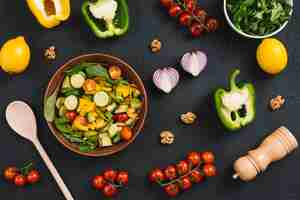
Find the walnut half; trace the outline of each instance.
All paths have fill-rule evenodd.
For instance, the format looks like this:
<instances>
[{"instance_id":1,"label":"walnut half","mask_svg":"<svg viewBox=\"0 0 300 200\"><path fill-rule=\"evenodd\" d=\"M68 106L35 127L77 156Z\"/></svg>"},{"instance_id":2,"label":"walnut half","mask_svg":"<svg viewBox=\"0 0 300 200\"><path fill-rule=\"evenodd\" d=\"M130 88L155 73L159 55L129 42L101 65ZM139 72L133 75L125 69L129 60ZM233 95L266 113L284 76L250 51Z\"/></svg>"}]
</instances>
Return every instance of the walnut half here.
<instances>
[{"instance_id":1,"label":"walnut half","mask_svg":"<svg viewBox=\"0 0 300 200\"><path fill-rule=\"evenodd\" d=\"M175 136L172 132L168 131L162 131L160 134L161 144L172 144L174 142Z\"/></svg>"},{"instance_id":2,"label":"walnut half","mask_svg":"<svg viewBox=\"0 0 300 200\"><path fill-rule=\"evenodd\" d=\"M180 118L183 123L188 124L193 124L197 118L196 114L195 114L191 112L187 112L187 113L181 115Z\"/></svg>"},{"instance_id":3,"label":"walnut half","mask_svg":"<svg viewBox=\"0 0 300 200\"><path fill-rule=\"evenodd\" d=\"M279 95L280 96L274 97L276 98L271 99L270 103L270 107L273 111L277 110L281 108L285 102L285 101L284 97L283 97Z\"/></svg>"},{"instance_id":4,"label":"walnut half","mask_svg":"<svg viewBox=\"0 0 300 200\"><path fill-rule=\"evenodd\" d=\"M154 39L150 44L150 48L153 53L156 53L160 51L162 46L162 44L160 40L158 39Z\"/></svg>"}]
</instances>

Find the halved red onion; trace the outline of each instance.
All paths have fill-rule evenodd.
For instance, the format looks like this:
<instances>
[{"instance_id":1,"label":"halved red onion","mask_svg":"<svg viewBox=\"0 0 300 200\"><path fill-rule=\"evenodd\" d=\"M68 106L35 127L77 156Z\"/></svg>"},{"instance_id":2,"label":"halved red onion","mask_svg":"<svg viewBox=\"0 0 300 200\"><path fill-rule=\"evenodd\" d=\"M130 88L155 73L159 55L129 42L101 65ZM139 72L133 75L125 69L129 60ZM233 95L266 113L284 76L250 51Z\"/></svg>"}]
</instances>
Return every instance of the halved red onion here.
<instances>
[{"instance_id":1,"label":"halved red onion","mask_svg":"<svg viewBox=\"0 0 300 200\"><path fill-rule=\"evenodd\" d=\"M181 60L181 64L184 70L194 76L198 76L205 68L207 64L207 57L205 53L201 51L195 51L191 52L185 53Z\"/></svg>"},{"instance_id":2,"label":"halved red onion","mask_svg":"<svg viewBox=\"0 0 300 200\"><path fill-rule=\"evenodd\" d=\"M173 88L175 88L179 81L179 74L177 70L171 67L166 68L158 69L154 72L153 77L153 81L156 87L165 92L165 93L169 93L171 92Z\"/></svg>"}]
</instances>

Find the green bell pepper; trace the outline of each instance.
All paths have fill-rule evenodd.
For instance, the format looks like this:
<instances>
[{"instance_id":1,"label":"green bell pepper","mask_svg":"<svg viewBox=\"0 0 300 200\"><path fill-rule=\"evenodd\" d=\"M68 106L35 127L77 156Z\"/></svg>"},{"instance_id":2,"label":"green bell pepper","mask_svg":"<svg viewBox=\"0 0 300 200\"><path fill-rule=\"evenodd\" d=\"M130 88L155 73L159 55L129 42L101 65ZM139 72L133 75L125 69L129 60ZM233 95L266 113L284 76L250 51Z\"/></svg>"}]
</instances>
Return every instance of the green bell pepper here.
<instances>
[{"instance_id":1,"label":"green bell pepper","mask_svg":"<svg viewBox=\"0 0 300 200\"><path fill-rule=\"evenodd\" d=\"M225 128L231 131L239 130L241 128L247 125L253 121L255 117L256 110L255 103L255 90L254 86L250 83L240 83L236 84L236 78L239 74L241 70L235 69L230 76L230 90L228 91L222 88L217 89L214 95L215 106L219 118Z\"/></svg>"},{"instance_id":2,"label":"green bell pepper","mask_svg":"<svg viewBox=\"0 0 300 200\"><path fill-rule=\"evenodd\" d=\"M129 15L128 8L126 0L85 0L81 8L83 16L86 22L97 37L102 38L107 38L124 35L129 29Z\"/></svg>"}]
</instances>

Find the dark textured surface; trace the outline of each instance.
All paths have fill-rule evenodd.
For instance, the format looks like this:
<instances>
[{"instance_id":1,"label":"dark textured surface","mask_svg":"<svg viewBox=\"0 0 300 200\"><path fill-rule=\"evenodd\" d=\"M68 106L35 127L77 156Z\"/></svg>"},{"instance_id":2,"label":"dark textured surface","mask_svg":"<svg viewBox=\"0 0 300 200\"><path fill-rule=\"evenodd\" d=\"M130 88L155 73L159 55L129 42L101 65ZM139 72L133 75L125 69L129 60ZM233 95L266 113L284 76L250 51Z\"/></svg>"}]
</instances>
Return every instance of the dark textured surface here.
<instances>
[{"instance_id":1,"label":"dark textured surface","mask_svg":"<svg viewBox=\"0 0 300 200\"><path fill-rule=\"evenodd\" d=\"M225 22L222 12L222 1L201 1L211 14L219 17L224 24L218 33L207 35L199 39L191 39L158 5L158 0L137 1L129 0L131 27L128 35L117 40L99 40L94 37L82 20L80 13L80 1L72 0L72 17L68 22L54 29L48 30L42 28L34 19L24 1L2 0L0 4L0 43L18 35L25 35L32 49L32 58L29 70L19 76L11 77L1 72L0 83L1 98L0 103L1 123L0 168L13 164L19 165L27 160L34 160L43 177L41 183L20 190L0 180L0 191L1 199L42 199L46 200L63 199L62 195L39 156L31 144L16 136L5 121L3 113L7 104L14 100L23 99L32 106L38 118L39 138L76 199L103 199L102 195L90 188L89 181L91 177L108 167L127 169L130 173L130 183L129 190L125 190L115 199L138 199L151 200L166 199L165 195L156 187L149 186L145 175L154 167L162 167L181 159L191 150L211 150L216 152L219 175L183 194L177 199L209 199L228 200L237 199L250 200L254 199L295 200L300 199L298 171L300 164L300 152L296 151L289 157L274 165L254 182L247 183L234 182L231 178L233 161L248 150L256 145L269 133L281 125L286 125L300 139L299 115L300 97L299 85L300 65L299 50L300 41L299 30L299 6L295 5L295 12L290 24L278 37L287 45L289 52L289 65L286 71L275 77L268 77L258 69L255 59L255 51L259 41L242 38L232 32ZM133 65L144 81L149 94L150 110L144 131L128 149L116 155L105 158L87 158L79 156L63 148L50 133L42 116L42 104L41 97L49 79L59 66L72 57L91 52L103 52L118 56ZM217 120L212 105L212 93L215 88L226 85L228 74L232 68L237 66L241 68L241 79L254 82L257 91L257 116L254 123L236 133L226 134ZM174 64L186 50L201 49L209 55L208 68L196 79L182 72L182 79L178 87L169 95L160 94L153 86L150 78L155 68ZM279 94L287 97L287 102L283 109L272 113L267 107L270 97ZM175 143L170 146L159 146L158 135L162 129L171 129L176 135ZM199 116L199 122L192 126L184 126L177 120L180 114L188 111L196 112ZM58 58L50 64L43 61L43 49L54 44L58 50ZM160 54L151 54L148 49L148 43L155 37L159 37L164 44Z\"/></svg>"}]
</instances>

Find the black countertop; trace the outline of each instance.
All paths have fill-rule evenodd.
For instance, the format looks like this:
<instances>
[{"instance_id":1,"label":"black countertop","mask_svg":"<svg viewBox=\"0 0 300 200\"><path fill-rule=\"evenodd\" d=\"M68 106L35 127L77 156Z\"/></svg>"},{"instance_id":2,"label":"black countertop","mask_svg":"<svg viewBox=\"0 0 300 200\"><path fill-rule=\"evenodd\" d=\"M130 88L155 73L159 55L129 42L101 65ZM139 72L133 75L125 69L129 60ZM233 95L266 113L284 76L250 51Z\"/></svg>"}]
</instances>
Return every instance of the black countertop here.
<instances>
[{"instance_id":1,"label":"black countertop","mask_svg":"<svg viewBox=\"0 0 300 200\"><path fill-rule=\"evenodd\" d=\"M34 160L42 175L41 183L23 188L17 188L1 180L0 185L1 199L42 199L47 200L64 199L57 186L37 152L30 143L16 136L6 123L4 116L5 108L9 102L16 100L24 100L32 106L38 119L39 138L76 199L102 199L103 195L92 189L89 183L90 178L106 168L111 167L128 170L130 174L130 182L128 190L123 190L116 199L139 199L150 200L167 198L157 187L150 186L145 176L153 167L162 167L180 160L191 150L212 150L217 156L218 177L213 178L183 194L177 199L209 199L228 200L237 199L250 200L254 199L295 200L300 199L298 172L300 165L300 152L296 151L292 155L280 162L273 165L261 176L251 183L244 183L231 180L233 161L261 142L263 138L281 125L286 125L300 139L299 115L300 99L299 81L300 69L299 47L300 43L299 25L300 21L299 7L296 3L293 16L288 26L277 37L285 43L289 52L289 66L281 75L273 77L266 76L257 66L255 56L256 48L260 41L242 38L231 30L225 21L222 9L222 1L201 1L202 6L206 8L213 16L217 16L224 25L217 33L208 34L198 39L193 39L169 17L159 5L158 0L139 1L129 0L131 23L130 32L125 36L116 40L99 40L91 33L81 17L80 8L82 1L72 1L72 16L67 22L56 28L49 30L42 28L36 21L27 7L25 1L17 1L1 0L0 5L0 44L13 37L24 35L31 46L32 56L30 67L23 75L11 76L0 72L0 89L1 93L0 104L1 122L0 169L13 164L20 165L27 160ZM105 158L86 158L72 153L59 144L50 132L42 116L42 95L51 76L57 68L71 58L83 54L93 52L108 53L119 57L132 64L143 80L149 94L150 110L143 133L125 151ZM227 85L228 73L237 66L241 69L240 80L253 81L257 94L257 118L251 125L235 133L227 133L221 126L213 109L212 96L214 89ZM156 68L175 64L184 53L193 49L201 49L208 54L208 67L198 78L193 78L181 71L182 80L176 89L169 95L161 94L152 84L151 77ZM280 111L269 112L268 104L271 97L279 94L286 97L286 104ZM173 131L176 135L175 144L168 146L160 146L159 141L159 133L164 129ZM200 119L195 125L187 126L180 123L178 119L179 115L188 111L196 112ZM56 61L47 64L43 57L44 49L52 45L56 46L58 54ZM149 42L156 37L160 38L163 44L160 54L152 54L148 48Z\"/></svg>"}]
</instances>

